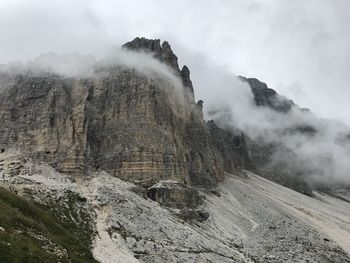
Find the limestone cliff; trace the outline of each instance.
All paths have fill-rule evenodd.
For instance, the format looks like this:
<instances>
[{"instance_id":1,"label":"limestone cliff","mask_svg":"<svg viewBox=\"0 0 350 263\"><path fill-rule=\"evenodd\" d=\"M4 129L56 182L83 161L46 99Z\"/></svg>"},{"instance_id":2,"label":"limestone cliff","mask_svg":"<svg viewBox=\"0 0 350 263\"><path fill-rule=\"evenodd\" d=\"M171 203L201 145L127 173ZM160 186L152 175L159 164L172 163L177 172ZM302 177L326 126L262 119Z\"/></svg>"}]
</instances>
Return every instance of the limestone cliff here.
<instances>
[{"instance_id":1,"label":"limestone cliff","mask_svg":"<svg viewBox=\"0 0 350 263\"><path fill-rule=\"evenodd\" d=\"M103 170L120 178L138 183L148 188L160 181L171 180L178 182L187 187L197 186L209 189L214 188L224 177L224 173L243 168L252 170L264 176L302 192L308 193L309 189L300 176L295 177L294 171L267 167L275 145L262 145L249 139L241 132L234 132L219 128L212 120L206 123L203 119L203 101L195 102L193 86L190 77L190 71L186 65L180 70L177 58L168 42L140 38L136 39L123 45L124 49L134 52L142 52L165 64L181 85L180 91L175 88L173 83L157 75L147 74L129 66L103 66L94 68L94 74L89 76L69 77L52 74L36 74L32 72L24 72L16 74L2 74L0 83L2 90L0 97L0 117L2 124L0 128L0 149L5 152L10 148L16 147L30 156L48 163L58 171L69 174L84 174L89 170ZM250 85L257 106L269 107L284 114L294 108L294 102L282 98L265 84L255 79L240 77Z\"/></svg>"},{"instance_id":2,"label":"limestone cliff","mask_svg":"<svg viewBox=\"0 0 350 263\"><path fill-rule=\"evenodd\" d=\"M189 69L185 65L180 72L176 58L167 41L160 45L160 41L138 38L126 44L124 48L139 51L152 52L155 57L168 65L183 84L184 105L178 102L173 94L174 88L171 83L158 77L145 75L132 68L119 66L98 68L93 77L65 77L52 74L39 75L30 73L8 76L10 85L0 94L0 116L2 123L0 130L0 147L3 151L16 147L33 157L46 162L61 172L71 174L83 174L88 170L102 169L120 178L139 183L145 186L150 186L161 180L173 180L188 186L193 185L208 188L214 187L223 177L227 156L223 157L209 129L203 120L202 102L195 103ZM233 170L232 162L228 167Z\"/></svg>"}]
</instances>

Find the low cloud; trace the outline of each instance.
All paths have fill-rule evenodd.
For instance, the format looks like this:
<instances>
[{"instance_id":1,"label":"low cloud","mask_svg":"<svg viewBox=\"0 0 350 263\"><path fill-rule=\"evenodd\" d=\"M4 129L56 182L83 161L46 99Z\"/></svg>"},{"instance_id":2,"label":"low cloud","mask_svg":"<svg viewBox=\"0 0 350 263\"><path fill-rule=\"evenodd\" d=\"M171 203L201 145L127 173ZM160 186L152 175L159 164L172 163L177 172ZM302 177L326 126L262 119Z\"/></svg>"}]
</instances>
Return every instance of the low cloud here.
<instances>
[{"instance_id":1,"label":"low cloud","mask_svg":"<svg viewBox=\"0 0 350 263\"><path fill-rule=\"evenodd\" d=\"M282 163L305 173L309 182L314 184L321 183L350 183L350 128L341 122L319 118L309 111L295 106L287 113L278 112L268 107L255 106L254 97L248 84L237 77L225 67L207 59L199 53L193 55L187 54L197 97L203 99L205 103L205 119L213 119L222 127L237 132L242 131L252 140L279 146L272 156L270 165ZM278 98L284 100L283 96Z\"/></svg>"},{"instance_id":2,"label":"low cloud","mask_svg":"<svg viewBox=\"0 0 350 263\"><path fill-rule=\"evenodd\" d=\"M159 87L163 88L169 98L169 102L175 113L182 117L187 116L188 107L185 103L185 93L182 81L172 68L156 59L151 54L140 51L132 51L122 48L116 48L106 58L98 60L93 55L86 55L76 52L58 55L54 53L49 53L43 54L27 62L13 62L0 65L0 90L5 89L13 84L13 75L22 74L32 76L46 76L50 74L61 76L65 78L75 77L82 78L100 78L111 72L115 72L118 74L124 69L128 69L135 70L136 73L149 79Z\"/></svg>"},{"instance_id":3,"label":"low cloud","mask_svg":"<svg viewBox=\"0 0 350 263\"><path fill-rule=\"evenodd\" d=\"M138 73L146 75L152 78L165 80L171 84L176 90L180 91L183 89L181 80L174 73L173 69L157 60L150 54L142 52L129 51L122 48L116 49L104 59L97 60L93 55L86 55L76 52L58 55L54 53L49 53L43 54L29 61L25 62L18 61L5 64L0 64L0 72L11 74L30 74L34 75L51 74L55 74L67 77L96 77L97 71L102 68L107 67L118 67L118 66L136 70Z\"/></svg>"}]
</instances>

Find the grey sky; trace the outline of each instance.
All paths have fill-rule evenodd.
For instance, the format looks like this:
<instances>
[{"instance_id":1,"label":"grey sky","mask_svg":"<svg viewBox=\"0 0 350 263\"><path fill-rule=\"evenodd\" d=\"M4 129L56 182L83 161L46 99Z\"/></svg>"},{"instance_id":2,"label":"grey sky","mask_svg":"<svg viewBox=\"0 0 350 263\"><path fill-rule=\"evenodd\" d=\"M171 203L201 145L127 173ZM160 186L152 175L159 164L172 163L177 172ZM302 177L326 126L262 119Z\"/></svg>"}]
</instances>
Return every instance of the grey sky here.
<instances>
[{"instance_id":1,"label":"grey sky","mask_svg":"<svg viewBox=\"0 0 350 263\"><path fill-rule=\"evenodd\" d=\"M181 64L187 64L197 73L201 65L188 54L197 54L224 66L234 73L258 78L302 106L311 108L313 112L325 117L340 119L350 124L350 86L350 0L295 0L291 1L273 0L186 0L168 1L154 0L140 1L94 0L0 0L0 7L0 64L13 60L28 60L42 53L53 51L57 53L76 51L102 56L108 54L113 46L117 46L137 36L143 36L168 40L179 57ZM198 99L202 95L200 87L195 86ZM194 85L201 75L193 75Z\"/></svg>"}]
</instances>

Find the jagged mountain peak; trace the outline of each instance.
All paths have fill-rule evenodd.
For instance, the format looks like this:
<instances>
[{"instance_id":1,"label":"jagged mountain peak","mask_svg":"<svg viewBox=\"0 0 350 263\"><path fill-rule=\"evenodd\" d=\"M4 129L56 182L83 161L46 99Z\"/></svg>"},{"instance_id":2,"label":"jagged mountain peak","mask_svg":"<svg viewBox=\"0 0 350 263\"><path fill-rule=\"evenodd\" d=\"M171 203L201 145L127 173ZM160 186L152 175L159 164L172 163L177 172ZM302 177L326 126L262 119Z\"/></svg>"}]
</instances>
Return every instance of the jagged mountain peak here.
<instances>
[{"instance_id":1,"label":"jagged mountain peak","mask_svg":"<svg viewBox=\"0 0 350 263\"><path fill-rule=\"evenodd\" d=\"M274 90L268 87L267 84L261 81L256 78L247 78L239 75L239 79L243 81L248 83L250 87L254 97L254 101L257 106L266 106L272 109L277 111L286 113L290 111L295 105L293 101L281 96Z\"/></svg>"},{"instance_id":2,"label":"jagged mountain peak","mask_svg":"<svg viewBox=\"0 0 350 263\"><path fill-rule=\"evenodd\" d=\"M135 39L129 42L125 43L122 47L130 50L137 51L143 51L149 53L151 53L157 58L161 61L168 65L178 72L180 71L178 63L178 58L174 53L171 48L170 44L166 41L162 42L162 44L161 45L160 39L149 39L142 37L136 37Z\"/></svg>"},{"instance_id":3,"label":"jagged mountain peak","mask_svg":"<svg viewBox=\"0 0 350 263\"><path fill-rule=\"evenodd\" d=\"M144 37L136 37L135 39L122 45L122 48L133 51L141 51L152 54L154 57L167 65L174 71L175 75L179 76L182 80L183 84L187 89L190 100L194 97L194 91L192 82L190 78L190 70L185 64L180 71L178 61L178 57L174 53L172 49L170 44L166 41L161 43L160 39L148 39Z\"/></svg>"}]
</instances>

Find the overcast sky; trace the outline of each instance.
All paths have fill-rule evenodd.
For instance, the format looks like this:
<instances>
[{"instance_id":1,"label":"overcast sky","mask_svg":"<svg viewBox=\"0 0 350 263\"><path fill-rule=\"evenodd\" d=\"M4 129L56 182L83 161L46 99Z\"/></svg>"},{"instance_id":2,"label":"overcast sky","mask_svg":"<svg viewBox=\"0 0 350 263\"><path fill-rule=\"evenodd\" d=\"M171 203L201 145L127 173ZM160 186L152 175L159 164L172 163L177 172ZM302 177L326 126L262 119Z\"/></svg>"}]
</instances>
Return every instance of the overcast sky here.
<instances>
[{"instance_id":1,"label":"overcast sky","mask_svg":"<svg viewBox=\"0 0 350 263\"><path fill-rule=\"evenodd\" d=\"M102 57L111 51L112 46L117 46L138 36L168 40L179 57L180 64L189 64L189 68L201 66L187 55L193 53L225 66L234 73L250 77L257 77L282 94L292 99L301 106L310 108L316 113L323 117L340 119L350 123L350 0L295 0L291 1L275 0L179 0L175 1L159 0L136 1L98 0L0 0L0 64L15 60L26 60L31 59L42 53L51 52L62 53L76 51L93 54ZM197 97L201 95L200 87L195 86ZM197 76L192 75L195 84Z\"/></svg>"}]
</instances>

